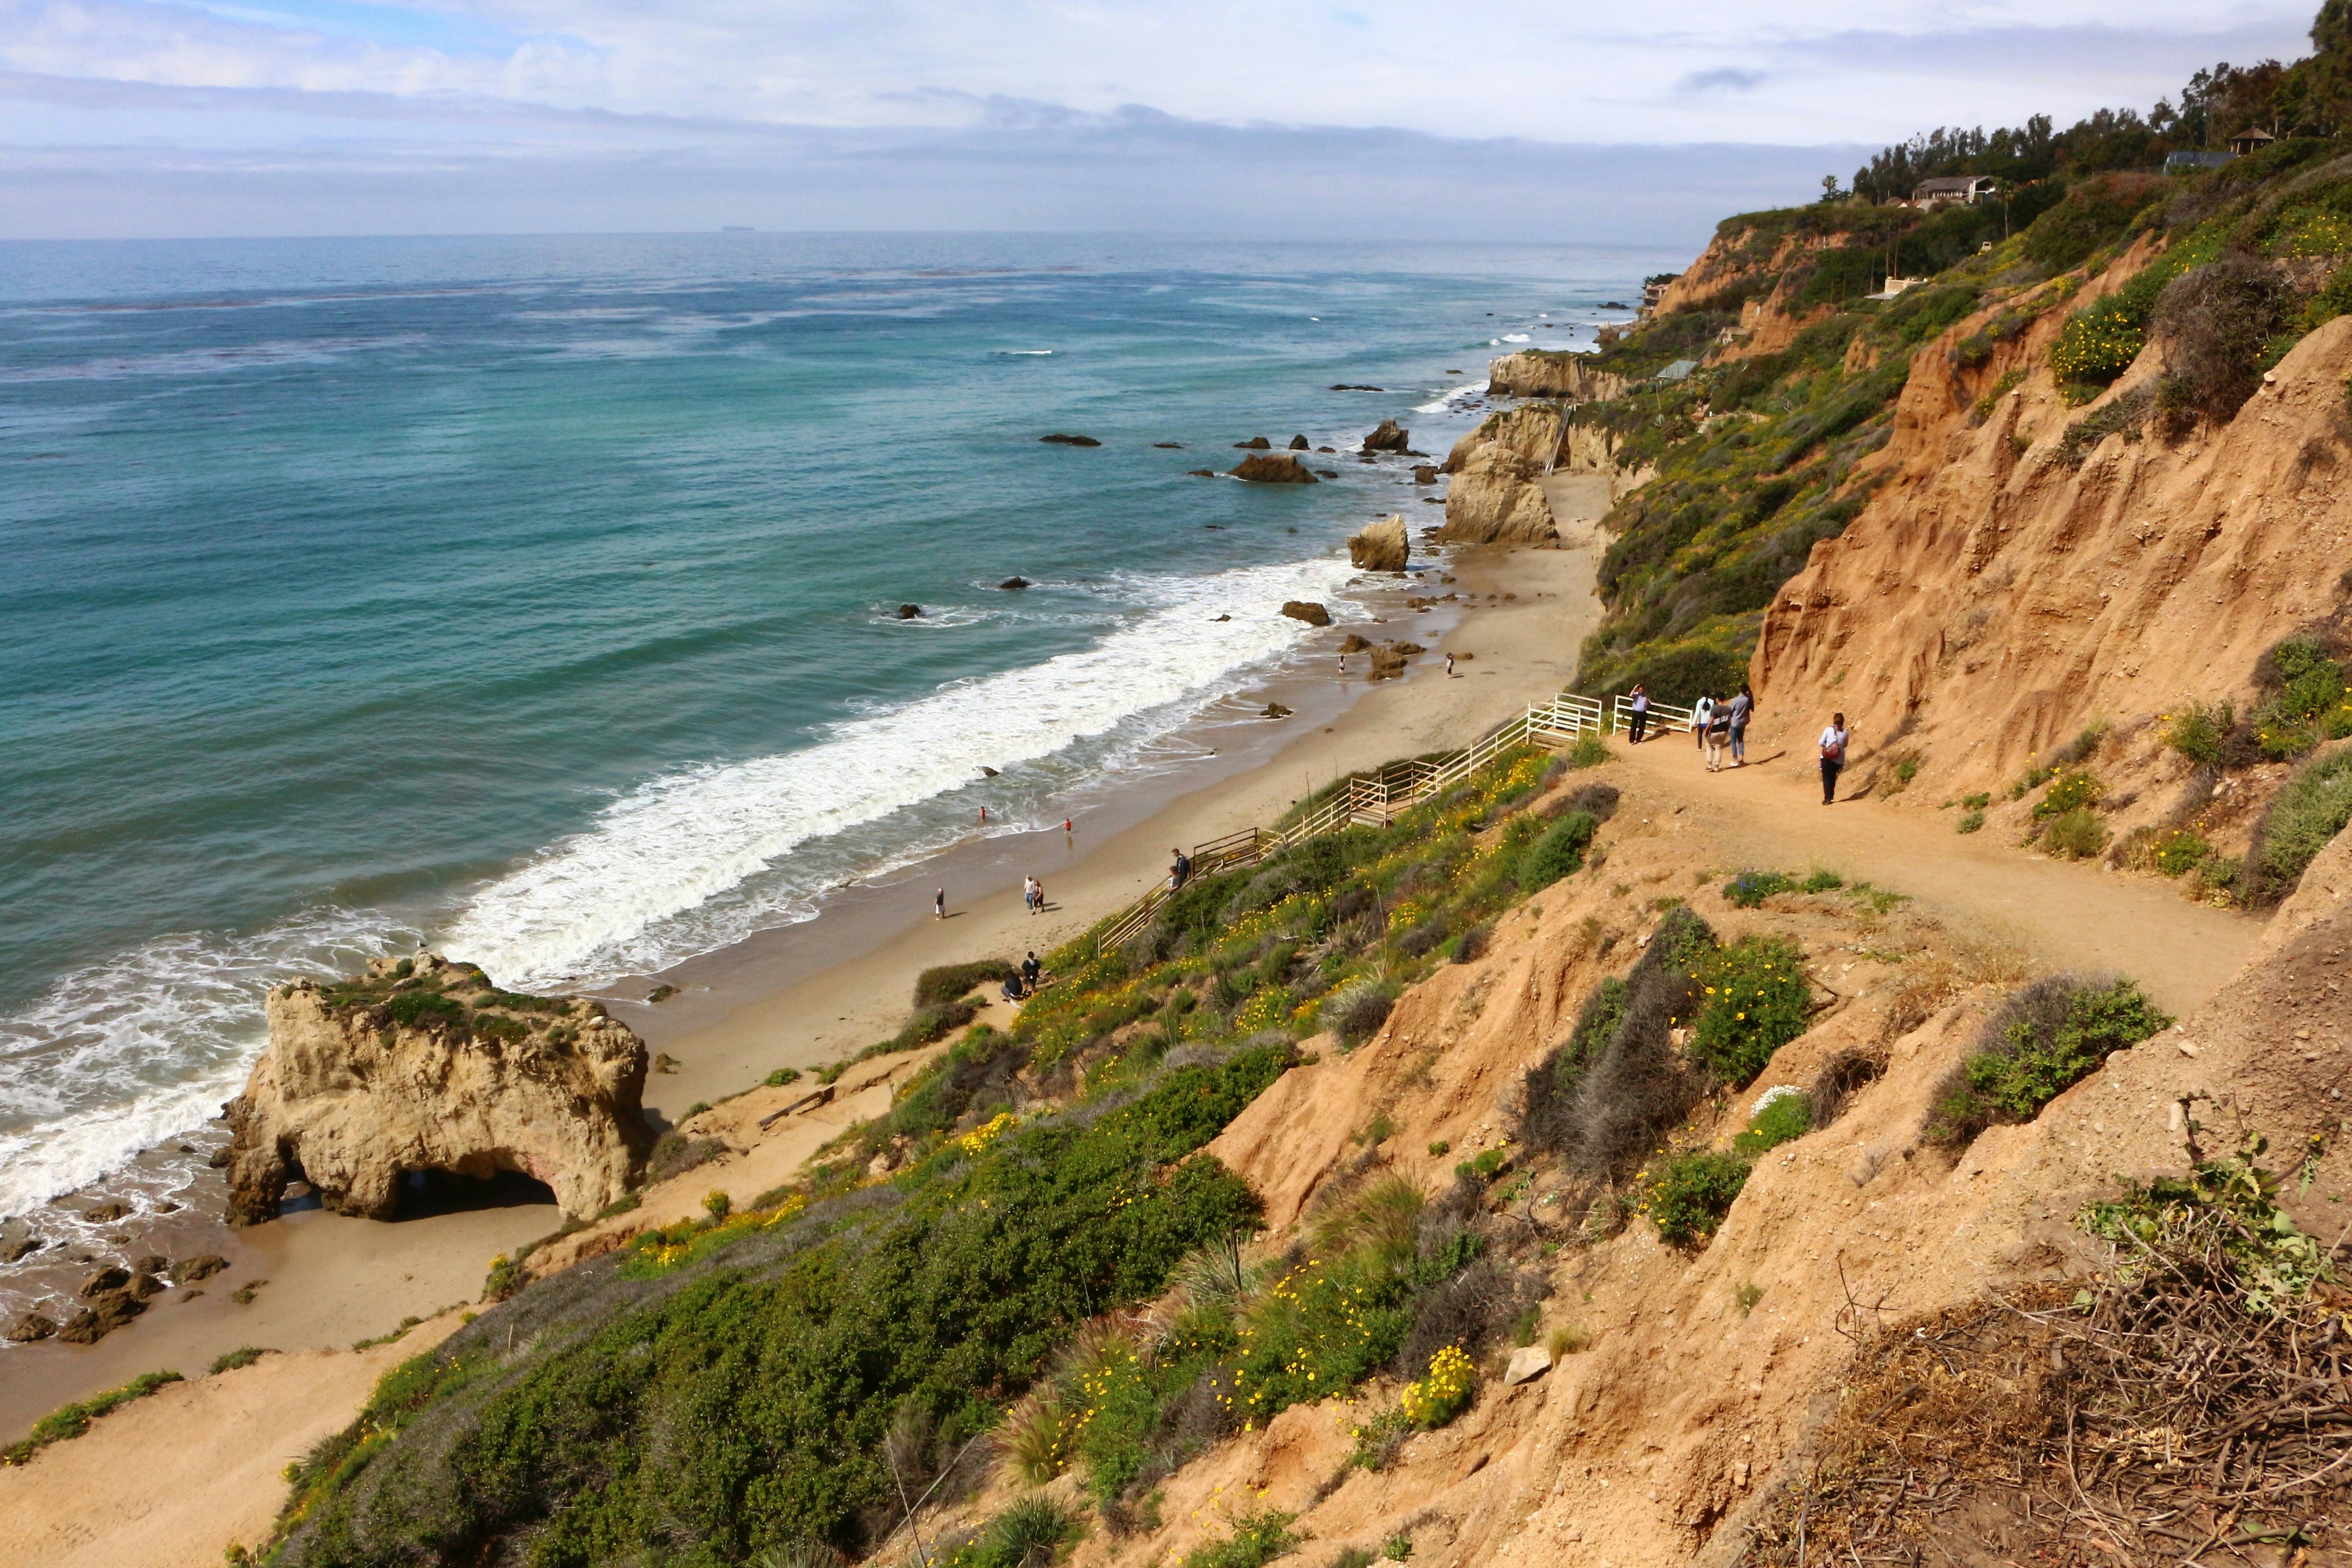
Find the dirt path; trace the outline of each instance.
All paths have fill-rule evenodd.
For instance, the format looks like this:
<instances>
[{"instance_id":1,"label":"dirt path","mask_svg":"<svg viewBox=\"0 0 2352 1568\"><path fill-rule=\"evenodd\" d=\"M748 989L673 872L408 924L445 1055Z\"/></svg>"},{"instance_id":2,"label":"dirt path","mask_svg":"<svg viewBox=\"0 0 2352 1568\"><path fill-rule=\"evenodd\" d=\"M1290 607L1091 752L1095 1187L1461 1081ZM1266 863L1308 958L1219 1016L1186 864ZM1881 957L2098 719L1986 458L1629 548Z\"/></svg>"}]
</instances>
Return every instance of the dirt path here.
<instances>
[{"instance_id":1,"label":"dirt path","mask_svg":"<svg viewBox=\"0 0 2352 1568\"><path fill-rule=\"evenodd\" d=\"M1874 800L1843 800L1829 808L1821 804L1815 753L1808 736L1783 737L1750 748L1751 766L1706 774L1689 735L1668 733L1635 748L1613 745L1625 765L1669 790L1696 822L1738 857L1725 873L1746 868L1803 871L1822 867L1911 897L1955 930L1977 928L2016 941L2040 961L2060 969L2119 971L2135 978L2168 1010L2182 1016L2216 992L2251 954L2263 927L2256 918L2187 902L2171 885L2035 856L1986 836L1953 832L1948 816L1899 811Z\"/></svg>"}]
</instances>

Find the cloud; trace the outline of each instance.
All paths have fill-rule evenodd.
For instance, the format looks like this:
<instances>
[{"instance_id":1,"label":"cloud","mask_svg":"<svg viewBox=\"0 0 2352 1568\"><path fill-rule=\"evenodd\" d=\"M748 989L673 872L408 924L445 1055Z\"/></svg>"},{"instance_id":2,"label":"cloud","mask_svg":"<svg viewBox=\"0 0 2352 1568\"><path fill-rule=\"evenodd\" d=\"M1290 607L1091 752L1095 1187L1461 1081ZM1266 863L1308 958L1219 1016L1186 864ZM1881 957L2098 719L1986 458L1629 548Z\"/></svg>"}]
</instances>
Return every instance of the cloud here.
<instances>
[{"instance_id":1,"label":"cloud","mask_svg":"<svg viewBox=\"0 0 2352 1568\"><path fill-rule=\"evenodd\" d=\"M1702 92L1720 90L1748 91L1769 79L1769 72L1729 68L1721 68L1691 74L1675 84L1677 91Z\"/></svg>"}]
</instances>

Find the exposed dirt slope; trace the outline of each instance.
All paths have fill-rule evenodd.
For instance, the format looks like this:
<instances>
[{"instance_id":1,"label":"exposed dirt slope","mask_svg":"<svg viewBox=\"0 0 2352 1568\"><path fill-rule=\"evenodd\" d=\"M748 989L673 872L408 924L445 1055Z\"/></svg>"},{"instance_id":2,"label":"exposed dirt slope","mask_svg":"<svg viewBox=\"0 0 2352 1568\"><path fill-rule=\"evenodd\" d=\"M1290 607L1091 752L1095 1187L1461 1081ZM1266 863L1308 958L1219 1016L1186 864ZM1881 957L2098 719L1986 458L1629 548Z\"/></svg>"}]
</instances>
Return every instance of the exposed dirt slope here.
<instances>
[{"instance_id":1,"label":"exposed dirt slope","mask_svg":"<svg viewBox=\"0 0 2352 1568\"><path fill-rule=\"evenodd\" d=\"M45 1447L23 1467L0 1468L0 1568L215 1568L231 1544L255 1545L267 1539L288 1489L280 1471L316 1443L352 1422L381 1377L399 1363L433 1346L460 1325L453 1310L393 1342L363 1351L271 1354L247 1367L171 1385L99 1420L84 1436Z\"/></svg>"},{"instance_id":2,"label":"exposed dirt slope","mask_svg":"<svg viewBox=\"0 0 2352 1568\"><path fill-rule=\"evenodd\" d=\"M2063 312L2050 311L1977 371L1961 370L1951 348L1999 313L1991 309L1954 327L1915 357L1890 444L1871 464L1885 482L1841 538L1815 544L1806 569L1780 590L1766 616L1751 671L1767 710L1849 713L1875 755L1916 754L1924 767L1910 799L1930 806L1958 793L1995 789L2096 719L2140 722L2192 699L2245 699L2258 658L2272 643L2342 605L2352 556L2352 500L2343 484L2352 449L2345 377L2352 369L2352 319L2331 321L2298 343L2234 420L2174 445L2111 434L2074 466L2065 433L2084 417L2063 407L2045 362ZM2158 816L2189 769L2144 733L2125 760ZM2158 373L2154 347L2090 412L2129 395ZM2007 377L2022 377L1979 418L1975 405ZM2137 264L2126 258L2102 281L2110 286Z\"/></svg>"},{"instance_id":3,"label":"exposed dirt slope","mask_svg":"<svg viewBox=\"0 0 2352 1568\"><path fill-rule=\"evenodd\" d=\"M2027 1125L1992 1129L1956 1159L1921 1142L1931 1098L1996 1003L2032 966L1996 938L1850 891L1777 895L1757 910L1726 906L1727 846L1665 773L1618 763L1603 773L1626 791L1599 865L1544 891L1496 928L1489 952L1411 989L1370 1044L1291 1073L1234 1122L1213 1147L1265 1194L1270 1222L1288 1227L1372 1170L1396 1169L1434 1192L1464 1154L1504 1142L1521 1077L1564 1033L1591 986L1626 965L1655 930L1661 900L1685 900L1726 938L1765 931L1795 939L1823 1009L1751 1087L1806 1082L1834 1051L1862 1050L1887 1064L1835 1121L1764 1156L1712 1243L1693 1254L1664 1247L1642 1219L1613 1235L1557 1200L1569 1184L1536 1162L1530 1185L1498 1187L1551 1288L1539 1333L1573 1324L1593 1342L1529 1384L1506 1389L1489 1363L1475 1406L1452 1426L1412 1438L1386 1470L1349 1468L1352 1427L1394 1398L1394 1387L1286 1412L1267 1427L1229 1440L1167 1481L1154 1528L1120 1539L1098 1531L1078 1547L1078 1564L1171 1563L1261 1508L1295 1514L1305 1561L1408 1535L1416 1565L1667 1564L1735 1561L1748 1514L1804 1448L1861 1331L1883 1318L1972 1300L1990 1289L2095 1268L2101 1252L2072 1222L2078 1205L2120 1173L2178 1166L2189 1154L2184 1100L2218 1141L2244 1122L2284 1143L2342 1119L2341 1087L2352 1067L2352 1002L2341 994L2341 959L2352 938L2352 842L2333 846L2255 961L2173 1030L2115 1057ZM2330 1152L2295 1206L2305 1229L2334 1236L2352 1190L2352 1161ZM1702 1108L1677 1144L1723 1143L1748 1115L1745 1102ZM960 1512L976 1523L1014 1495L1002 1480Z\"/></svg>"}]
</instances>

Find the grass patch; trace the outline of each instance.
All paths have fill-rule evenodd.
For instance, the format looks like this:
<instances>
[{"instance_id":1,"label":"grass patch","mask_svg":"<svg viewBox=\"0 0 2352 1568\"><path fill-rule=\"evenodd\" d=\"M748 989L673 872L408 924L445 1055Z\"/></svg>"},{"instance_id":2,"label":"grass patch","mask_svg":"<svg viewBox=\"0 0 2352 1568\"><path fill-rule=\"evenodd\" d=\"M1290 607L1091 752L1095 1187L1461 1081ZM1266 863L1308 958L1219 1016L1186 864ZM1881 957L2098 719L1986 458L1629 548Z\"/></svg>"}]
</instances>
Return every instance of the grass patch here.
<instances>
[{"instance_id":1,"label":"grass patch","mask_svg":"<svg viewBox=\"0 0 2352 1568\"><path fill-rule=\"evenodd\" d=\"M1301 1540L1288 1529L1296 1516L1274 1510L1247 1513L1234 1520L1229 1538L1198 1547L1182 1560L1181 1568L1258 1568L1296 1550Z\"/></svg>"},{"instance_id":2,"label":"grass patch","mask_svg":"<svg viewBox=\"0 0 2352 1568\"><path fill-rule=\"evenodd\" d=\"M84 1401L66 1405L37 1421L26 1437L0 1449L0 1463L16 1467L26 1463L40 1449L57 1442L73 1439L85 1434L94 1421L125 1405L152 1394L163 1386L182 1381L182 1375L173 1370L142 1373L128 1384Z\"/></svg>"},{"instance_id":3,"label":"grass patch","mask_svg":"<svg viewBox=\"0 0 2352 1568\"><path fill-rule=\"evenodd\" d=\"M251 1365L257 1362L263 1355L275 1352L266 1348L245 1346L225 1352L214 1360L208 1370L209 1374L216 1375L222 1373Z\"/></svg>"},{"instance_id":4,"label":"grass patch","mask_svg":"<svg viewBox=\"0 0 2352 1568\"><path fill-rule=\"evenodd\" d=\"M2352 821L2352 747L2346 747L2301 766L2279 790L2258 826L2252 847L2241 874L2240 888L2249 903L2274 902L2294 890L2312 859Z\"/></svg>"},{"instance_id":5,"label":"grass patch","mask_svg":"<svg viewBox=\"0 0 2352 1568\"><path fill-rule=\"evenodd\" d=\"M1751 1160L1812 1130L1813 1111L1811 1098L1801 1091L1788 1089L1769 1092L1749 1120L1748 1127L1733 1138L1734 1152Z\"/></svg>"}]
</instances>

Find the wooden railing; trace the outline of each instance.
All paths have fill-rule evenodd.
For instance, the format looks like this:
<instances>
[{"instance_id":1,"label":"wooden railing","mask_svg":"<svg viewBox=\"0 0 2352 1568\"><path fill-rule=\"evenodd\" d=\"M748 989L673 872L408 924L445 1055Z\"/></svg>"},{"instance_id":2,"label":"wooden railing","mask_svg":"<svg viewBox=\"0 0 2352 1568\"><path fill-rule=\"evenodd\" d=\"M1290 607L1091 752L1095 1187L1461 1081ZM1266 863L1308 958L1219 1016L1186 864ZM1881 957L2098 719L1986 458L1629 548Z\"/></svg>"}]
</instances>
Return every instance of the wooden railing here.
<instances>
[{"instance_id":1,"label":"wooden railing","mask_svg":"<svg viewBox=\"0 0 2352 1568\"><path fill-rule=\"evenodd\" d=\"M1553 749L1571 743L1585 731L1601 732L1608 727L1601 701L1567 692L1549 702L1529 704L1526 711L1490 731L1465 749L1440 757L1392 763L1374 772L1350 775L1294 821L1278 830L1251 826L1194 847L1192 856L1192 879L1255 863L1288 847L1351 826L1388 826L1402 813L1461 782L1514 747L1531 743ZM1098 941L1102 951L1117 950L1145 929L1176 889L1163 881L1115 918Z\"/></svg>"}]
</instances>

